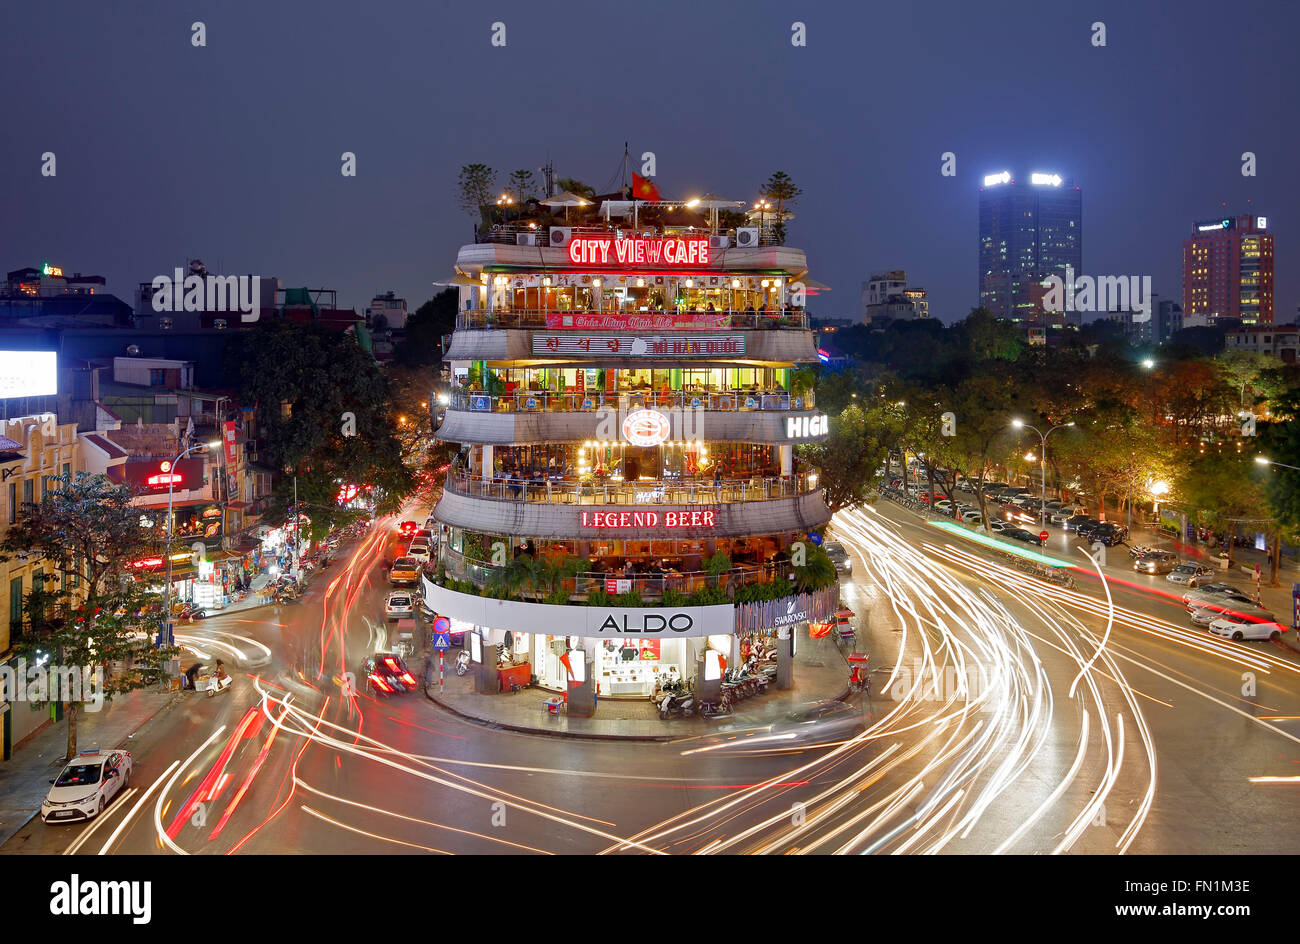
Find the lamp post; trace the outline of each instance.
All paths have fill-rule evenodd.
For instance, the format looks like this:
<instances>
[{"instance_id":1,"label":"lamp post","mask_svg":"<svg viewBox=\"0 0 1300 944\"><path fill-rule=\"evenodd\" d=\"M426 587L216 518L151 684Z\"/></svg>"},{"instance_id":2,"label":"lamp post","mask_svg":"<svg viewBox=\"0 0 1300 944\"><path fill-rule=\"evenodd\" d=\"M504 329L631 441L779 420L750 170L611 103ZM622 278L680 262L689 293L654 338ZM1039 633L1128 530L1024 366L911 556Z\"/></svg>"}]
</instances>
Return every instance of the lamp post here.
<instances>
[{"instance_id":1,"label":"lamp post","mask_svg":"<svg viewBox=\"0 0 1300 944\"><path fill-rule=\"evenodd\" d=\"M765 215L767 211L773 209L773 204L768 200L764 198L756 202L754 206L760 213L760 238L762 235L765 222Z\"/></svg>"},{"instance_id":2,"label":"lamp post","mask_svg":"<svg viewBox=\"0 0 1300 944\"><path fill-rule=\"evenodd\" d=\"M1270 586L1278 586L1278 573L1280 565L1282 538L1280 527L1274 537L1274 545L1273 552L1270 556L1271 560L1271 569ZM1268 466L1276 466L1300 472L1300 467L1275 461L1262 456L1256 456L1254 460L1257 464ZM1231 553L1231 536L1229 540Z\"/></svg>"},{"instance_id":3,"label":"lamp post","mask_svg":"<svg viewBox=\"0 0 1300 944\"><path fill-rule=\"evenodd\" d=\"M1256 456L1254 460L1256 463L1267 466L1277 466L1297 471L1300 471L1300 467L1275 461L1262 456Z\"/></svg>"},{"instance_id":4,"label":"lamp post","mask_svg":"<svg viewBox=\"0 0 1300 944\"><path fill-rule=\"evenodd\" d=\"M1045 475L1047 452L1047 438L1055 430L1075 426L1073 421L1051 427L1045 434L1035 427L1018 419L1013 419L1011 425L1018 429L1029 429L1040 435L1041 447L1040 458L1041 470L1040 513L1040 527L1045 528Z\"/></svg>"},{"instance_id":5,"label":"lamp post","mask_svg":"<svg viewBox=\"0 0 1300 944\"><path fill-rule=\"evenodd\" d=\"M177 475L174 471L178 463L196 449L203 448L214 448L222 444L219 440L214 442L193 443L182 451L169 465L165 473L168 477L168 500L166 522L167 529L164 548L165 566L165 582L163 596L163 614L164 624L158 640L160 647L164 631L166 635L166 643L168 647L174 646L174 638L170 610L171 572L171 549L174 531L173 516L174 485Z\"/></svg>"}]
</instances>

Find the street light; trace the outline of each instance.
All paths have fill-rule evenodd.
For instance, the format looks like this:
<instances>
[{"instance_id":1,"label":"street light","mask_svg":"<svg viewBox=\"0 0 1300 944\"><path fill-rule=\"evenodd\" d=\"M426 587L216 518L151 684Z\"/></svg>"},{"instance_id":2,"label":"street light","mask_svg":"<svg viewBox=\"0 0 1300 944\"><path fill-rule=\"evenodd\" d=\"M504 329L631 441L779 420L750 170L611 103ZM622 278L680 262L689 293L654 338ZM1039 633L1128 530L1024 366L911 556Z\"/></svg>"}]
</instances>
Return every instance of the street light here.
<instances>
[{"instance_id":1,"label":"street light","mask_svg":"<svg viewBox=\"0 0 1300 944\"><path fill-rule=\"evenodd\" d=\"M1149 370L1154 368L1155 364L1154 360L1150 358L1146 358L1141 361L1141 366Z\"/></svg>"},{"instance_id":2,"label":"street light","mask_svg":"<svg viewBox=\"0 0 1300 944\"><path fill-rule=\"evenodd\" d=\"M1300 471L1300 467L1275 461L1262 456L1257 456L1253 459L1256 463L1267 466L1271 465L1278 466L1293 470Z\"/></svg>"},{"instance_id":3,"label":"street light","mask_svg":"<svg viewBox=\"0 0 1300 944\"><path fill-rule=\"evenodd\" d=\"M1047 452L1047 438L1055 430L1075 426L1073 421L1051 427L1045 434L1035 427L1018 419L1013 419L1011 425L1018 429L1029 429L1040 435L1041 445L1041 452L1039 457L1041 465L1040 518L1040 527L1045 528L1045 502L1046 498L1045 475Z\"/></svg>"},{"instance_id":4,"label":"street light","mask_svg":"<svg viewBox=\"0 0 1300 944\"><path fill-rule=\"evenodd\" d=\"M163 597L163 616L168 648L174 645L170 608L171 572L172 568L171 553L174 525L172 513L173 509L174 486L177 475L174 470L179 462L195 449L204 448L215 448L221 445L220 439L209 442L191 444L185 449L169 464L168 475L167 535L165 540L164 555L166 559L165 570L165 581ZM158 641L161 646L162 632L160 632Z\"/></svg>"}]
</instances>

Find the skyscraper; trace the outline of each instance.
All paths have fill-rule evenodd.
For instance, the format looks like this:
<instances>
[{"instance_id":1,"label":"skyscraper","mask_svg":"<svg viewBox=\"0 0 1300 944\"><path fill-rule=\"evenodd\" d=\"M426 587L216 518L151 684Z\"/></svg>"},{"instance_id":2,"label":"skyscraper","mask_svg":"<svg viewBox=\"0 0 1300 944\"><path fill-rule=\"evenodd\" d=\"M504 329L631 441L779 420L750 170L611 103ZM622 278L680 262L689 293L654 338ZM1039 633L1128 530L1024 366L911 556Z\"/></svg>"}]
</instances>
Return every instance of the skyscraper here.
<instances>
[{"instance_id":1,"label":"skyscraper","mask_svg":"<svg viewBox=\"0 0 1300 944\"><path fill-rule=\"evenodd\" d=\"M1186 316L1201 316L1211 323L1221 319L1238 319L1247 324L1268 324L1273 322L1274 255L1272 234L1267 232L1267 218L1263 216L1238 216L1199 221L1193 225L1192 234L1183 244L1183 306Z\"/></svg>"},{"instance_id":2,"label":"skyscraper","mask_svg":"<svg viewBox=\"0 0 1300 944\"><path fill-rule=\"evenodd\" d=\"M980 192L979 246L979 299L995 316L1012 321L1036 321L1040 317L1045 289L1040 283L1053 274L1065 280L1067 265L1077 274L1082 273L1082 248L1081 189L1055 173L1031 173L1027 182L1014 180L1009 171L985 176Z\"/></svg>"}]
</instances>

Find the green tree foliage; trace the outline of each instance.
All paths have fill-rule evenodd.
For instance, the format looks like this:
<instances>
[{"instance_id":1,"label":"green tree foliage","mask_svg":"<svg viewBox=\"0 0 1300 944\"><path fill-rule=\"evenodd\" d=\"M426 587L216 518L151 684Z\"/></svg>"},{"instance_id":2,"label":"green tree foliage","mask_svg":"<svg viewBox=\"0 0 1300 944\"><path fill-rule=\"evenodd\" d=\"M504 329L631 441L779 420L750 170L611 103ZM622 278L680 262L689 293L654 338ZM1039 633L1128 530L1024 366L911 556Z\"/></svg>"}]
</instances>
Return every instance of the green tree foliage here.
<instances>
[{"instance_id":1,"label":"green tree foliage","mask_svg":"<svg viewBox=\"0 0 1300 944\"><path fill-rule=\"evenodd\" d=\"M479 163L461 166L457 182L460 207L477 223L482 217L482 209L493 202L497 172L487 165Z\"/></svg>"},{"instance_id":2,"label":"green tree foliage","mask_svg":"<svg viewBox=\"0 0 1300 944\"><path fill-rule=\"evenodd\" d=\"M830 420L830 431L826 441L799 447L801 456L821 470L821 481L830 510L834 512L866 501L880 485L876 470L883 465L888 451L886 444L898 436L898 418L877 402L864 406L855 401Z\"/></svg>"},{"instance_id":3,"label":"green tree foliage","mask_svg":"<svg viewBox=\"0 0 1300 944\"><path fill-rule=\"evenodd\" d=\"M409 367L419 367L433 365L441 361L441 342L443 337L454 332L458 301L458 291L454 288L448 287L423 304L406 319L405 338L394 347L394 362Z\"/></svg>"},{"instance_id":4,"label":"green tree foliage","mask_svg":"<svg viewBox=\"0 0 1300 944\"><path fill-rule=\"evenodd\" d=\"M105 476L79 473L58 478L39 503L24 503L0 546L0 560L32 555L42 561L43 578L24 599L24 625L14 644L15 654L31 662L47 656L50 666L103 669L103 697L109 697L160 682L164 659L175 657L176 649L153 647L163 617L157 591L132 572L132 562L161 552L154 530L142 525L140 509L131 505L132 489L113 483ZM79 713L95 695L84 686L48 692L64 704L68 728L67 757L77 754L77 721Z\"/></svg>"},{"instance_id":5,"label":"green tree foliage","mask_svg":"<svg viewBox=\"0 0 1300 944\"><path fill-rule=\"evenodd\" d=\"M1259 428L1261 453L1266 457L1278 463L1300 467L1300 386L1294 386L1273 398L1272 414L1273 422ZM1269 507L1286 533L1293 536L1300 533L1300 472L1279 465L1265 468L1266 494Z\"/></svg>"},{"instance_id":6,"label":"green tree foliage","mask_svg":"<svg viewBox=\"0 0 1300 944\"><path fill-rule=\"evenodd\" d=\"M530 197L534 195L536 188L536 182L534 174L531 170L519 169L510 174L509 179L508 190L514 196L516 203L521 205Z\"/></svg>"},{"instance_id":7,"label":"green tree foliage","mask_svg":"<svg viewBox=\"0 0 1300 944\"><path fill-rule=\"evenodd\" d=\"M299 501L311 504L302 511L312 517L314 537L349 517L334 500L344 483L369 487L379 513L395 511L414 484L413 474L404 461L390 384L369 354L363 351L352 337L315 324L301 325L282 319L263 320L231 349L243 402L256 405L259 439L265 439L264 455L270 467L297 471ZM270 518L275 521L287 515L292 498L292 481L287 474L276 486ZM356 435L344 435L345 414L352 414Z\"/></svg>"},{"instance_id":8,"label":"green tree foliage","mask_svg":"<svg viewBox=\"0 0 1300 944\"><path fill-rule=\"evenodd\" d=\"M777 243L784 244L786 234L784 212L803 192L784 171L777 171L771 175L761 191L762 196L775 203L776 222L773 229Z\"/></svg>"}]
</instances>

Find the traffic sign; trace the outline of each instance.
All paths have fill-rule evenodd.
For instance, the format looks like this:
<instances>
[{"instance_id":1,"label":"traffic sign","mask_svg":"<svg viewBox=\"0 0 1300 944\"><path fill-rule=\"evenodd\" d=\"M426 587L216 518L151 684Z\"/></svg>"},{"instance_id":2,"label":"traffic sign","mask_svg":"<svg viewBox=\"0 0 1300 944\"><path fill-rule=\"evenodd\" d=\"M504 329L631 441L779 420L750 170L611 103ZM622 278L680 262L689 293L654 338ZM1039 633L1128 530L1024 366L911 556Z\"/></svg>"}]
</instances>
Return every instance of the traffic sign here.
<instances>
[{"instance_id":1,"label":"traffic sign","mask_svg":"<svg viewBox=\"0 0 1300 944\"><path fill-rule=\"evenodd\" d=\"M435 633L441 633L445 634L450 632L450 623L449 618L442 616L437 616L433 621L431 630Z\"/></svg>"},{"instance_id":2,"label":"traffic sign","mask_svg":"<svg viewBox=\"0 0 1300 944\"><path fill-rule=\"evenodd\" d=\"M436 650L447 650L451 648L450 633L441 633L435 632L433 636L433 648Z\"/></svg>"},{"instance_id":3,"label":"traffic sign","mask_svg":"<svg viewBox=\"0 0 1300 944\"><path fill-rule=\"evenodd\" d=\"M1049 538L1051 536L1047 530L1042 530L1039 534L1040 543L1041 542L1045 543Z\"/></svg>"}]
</instances>

